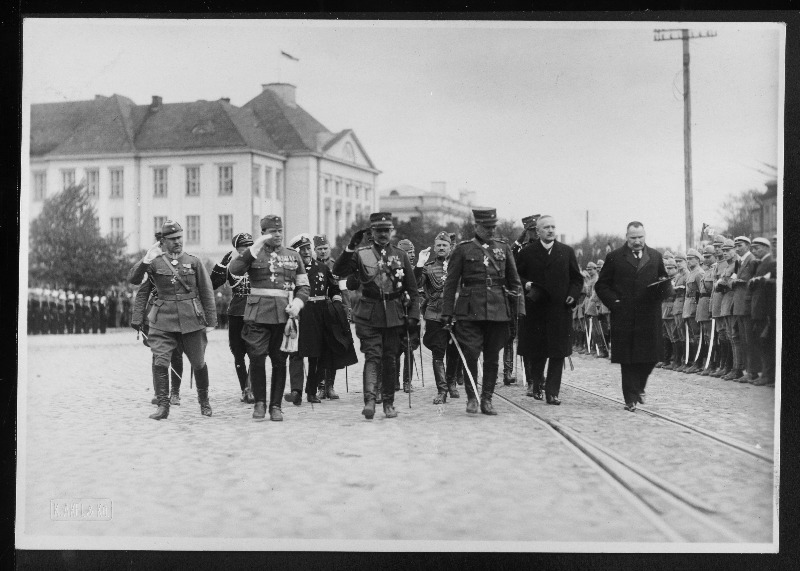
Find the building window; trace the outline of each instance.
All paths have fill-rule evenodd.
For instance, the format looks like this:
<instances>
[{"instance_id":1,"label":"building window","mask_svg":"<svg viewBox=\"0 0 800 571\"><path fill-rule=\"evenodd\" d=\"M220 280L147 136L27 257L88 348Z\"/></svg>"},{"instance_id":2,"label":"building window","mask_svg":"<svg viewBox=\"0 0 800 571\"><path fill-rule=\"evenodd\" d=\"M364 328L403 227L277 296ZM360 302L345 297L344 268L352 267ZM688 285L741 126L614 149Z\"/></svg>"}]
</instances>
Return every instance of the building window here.
<instances>
[{"instance_id":1,"label":"building window","mask_svg":"<svg viewBox=\"0 0 800 571\"><path fill-rule=\"evenodd\" d=\"M99 171L96 169L86 169L85 174L86 186L87 192L90 197L97 198L99 194Z\"/></svg>"},{"instance_id":2,"label":"building window","mask_svg":"<svg viewBox=\"0 0 800 571\"><path fill-rule=\"evenodd\" d=\"M111 235L118 238L124 236L124 217L111 217L110 231Z\"/></svg>"},{"instance_id":3,"label":"building window","mask_svg":"<svg viewBox=\"0 0 800 571\"><path fill-rule=\"evenodd\" d=\"M371 199L371 187L367 186L366 185L364 192L364 196L365 200L369 203Z\"/></svg>"},{"instance_id":4,"label":"building window","mask_svg":"<svg viewBox=\"0 0 800 571\"><path fill-rule=\"evenodd\" d=\"M186 167L186 196L200 196L200 167L196 166Z\"/></svg>"},{"instance_id":5,"label":"building window","mask_svg":"<svg viewBox=\"0 0 800 571\"><path fill-rule=\"evenodd\" d=\"M334 184L335 189L335 193L338 197L339 196L341 192L340 185L341 185L340 181L335 181Z\"/></svg>"},{"instance_id":6,"label":"building window","mask_svg":"<svg viewBox=\"0 0 800 571\"><path fill-rule=\"evenodd\" d=\"M219 242L222 243L230 242L233 236L232 230L233 226L232 222L233 216L231 215L219 215Z\"/></svg>"},{"instance_id":7,"label":"building window","mask_svg":"<svg viewBox=\"0 0 800 571\"><path fill-rule=\"evenodd\" d=\"M355 187L355 197L358 201L360 199L361 193L361 187L357 185Z\"/></svg>"},{"instance_id":8,"label":"building window","mask_svg":"<svg viewBox=\"0 0 800 571\"><path fill-rule=\"evenodd\" d=\"M75 169L64 169L61 171L62 177L62 189L66 189L70 187L75 185Z\"/></svg>"},{"instance_id":9,"label":"building window","mask_svg":"<svg viewBox=\"0 0 800 571\"><path fill-rule=\"evenodd\" d=\"M168 189L167 182L167 167L158 167L153 169L154 175L154 197L166 197Z\"/></svg>"},{"instance_id":10,"label":"building window","mask_svg":"<svg viewBox=\"0 0 800 571\"><path fill-rule=\"evenodd\" d=\"M186 244L198 244L200 241L200 215L188 215L186 222Z\"/></svg>"},{"instance_id":11,"label":"building window","mask_svg":"<svg viewBox=\"0 0 800 571\"><path fill-rule=\"evenodd\" d=\"M253 165L251 171L251 184L252 188L253 196L260 196L260 178L261 168L257 165Z\"/></svg>"},{"instance_id":12,"label":"building window","mask_svg":"<svg viewBox=\"0 0 800 571\"><path fill-rule=\"evenodd\" d=\"M276 169L276 192L278 200L283 200L284 196L284 179L283 174L284 174L282 169Z\"/></svg>"},{"instance_id":13,"label":"building window","mask_svg":"<svg viewBox=\"0 0 800 571\"><path fill-rule=\"evenodd\" d=\"M39 171L34 173L33 199L37 201L43 201L46 197L46 171Z\"/></svg>"},{"instance_id":14,"label":"building window","mask_svg":"<svg viewBox=\"0 0 800 571\"><path fill-rule=\"evenodd\" d=\"M154 234L161 232L164 223L166 222L167 218L166 216L158 216L154 217Z\"/></svg>"},{"instance_id":15,"label":"building window","mask_svg":"<svg viewBox=\"0 0 800 571\"><path fill-rule=\"evenodd\" d=\"M233 195L233 165L219 165L219 195Z\"/></svg>"},{"instance_id":16,"label":"building window","mask_svg":"<svg viewBox=\"0 0 800 571\"><path fill-rule=\"evenodd\" d=\"M330 179L326 178L324 180L324 190L325 194L329 194L330 192Z\"/></svg>"},{"instance_id":17,"label":"building window","mask_svg":"<svg viewBox=\"0 0 800 571\"><path fill-rule=\"evenodd\" d=\"M109 170L110 178L110 198L122 198L124 193L123 174L123 168L113 168Z\"/></svg>"},{"instance_id":18,"label":"building window","mask_svg":"<svg viewBox=\"0 0 800 571\"><path fill-rule=\"evenodd\" d=\"M345 185L345 197L348 198L350 197L351 189L351 184L347 183Z\"/></svg>"},{"instance_id":19,"label":"building window","mask_svg":"<svg viewBox=\"0 0 800 571\"><path fill-rule=\"evenodd\" d=\"M273 199L272 193L273 189L272 178L272 168L268 167L265 167L265 199Z\"/></svg>"}]
</instances>

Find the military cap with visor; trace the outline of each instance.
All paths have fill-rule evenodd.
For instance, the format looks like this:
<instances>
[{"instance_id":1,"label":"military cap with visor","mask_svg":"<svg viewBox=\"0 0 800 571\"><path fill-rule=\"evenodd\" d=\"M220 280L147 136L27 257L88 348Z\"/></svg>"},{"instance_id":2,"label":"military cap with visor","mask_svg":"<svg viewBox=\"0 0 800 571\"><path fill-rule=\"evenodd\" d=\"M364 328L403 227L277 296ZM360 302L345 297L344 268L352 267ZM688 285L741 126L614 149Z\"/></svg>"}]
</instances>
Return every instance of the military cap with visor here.
<instances>
[{"instance_id":1,"label":"military cap with visor","mask_svg":"<svg viewBox=\"0 0 800 571\"><path fill-rule=\"evenodd\" d=\"M174 238L179 237L183 235L183 230L179 223L175 221L171 220L166 220L163 224L161 230L161 237L165 239L168 238Z\"/></svg>"},{"instance_id":2,"label":"military cap with visor","mask_svg":"<svg viewBox=\"0 0 800 571\"><path fill-rule=\"evenodd\" d=\"M475 223L486 226L496 225L497 219L496 209L474 209L472 210L475 221Z\"/></svg>"},{"instance_id":3,"label":"military cap with visor","mask_svg":"<svg viewBox=\"0 0 800 571\"><path fill-rule=\"evenodd\" d=\"M283 226L281 217L273 214L269 214L260 219L260 226L262 231L273 230L282 230Z\"/></svg>"}]
</instances>

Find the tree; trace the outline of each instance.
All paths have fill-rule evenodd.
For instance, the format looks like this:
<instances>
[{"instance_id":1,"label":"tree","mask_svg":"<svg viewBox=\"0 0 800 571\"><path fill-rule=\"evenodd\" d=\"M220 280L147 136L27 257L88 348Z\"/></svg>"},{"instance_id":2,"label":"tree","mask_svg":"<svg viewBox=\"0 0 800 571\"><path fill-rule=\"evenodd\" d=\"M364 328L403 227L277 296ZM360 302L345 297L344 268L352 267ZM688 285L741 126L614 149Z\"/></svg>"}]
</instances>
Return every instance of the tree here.
<instances>
[{"instance_id":1,"label":"tree","mask_svg":"<svg viewBox=\"0 0 800 571\"><path fill-rule=\"evenodd\" d=\"M758 198L762 193L757 190L751 189L737 194L733 193L729 194L727 200L721 205L720 212L726 228L722 233L728 236L733 237L742 235L747 236L753 236L752 210L759 208Z\"/></svg>"},{"instance_id":2,"label":"tree","mask_svg":"<svg viewBox=\"0 0 800 571\"><path fill-rule=\"evenodd\" d=\"M622 236L613 234L596 234L589 239L585 238L581 241L570 245L575 250L577 261L580 267L583 268L591 261L595 262L600 259L605 259L606 254L612 250L620 247L626 241Z\"/></svg>"},{"instance_id":3,"label":"tree","mask_svg":"<svg viewBox=\"0 0 800 571\"><path fill-rule=\"evenodd\" d=\"M110 236L104 237L100 235L96 212L89 195L81 185L73 185L54 196L45 200L41 213L30 225L29 247L29 281L50 285L54 287L82 289L80 288L104 289L125 279L128 270L133 262L132 257L125 254L126 240L122 237Z\"/></svg>"}]
</instances>

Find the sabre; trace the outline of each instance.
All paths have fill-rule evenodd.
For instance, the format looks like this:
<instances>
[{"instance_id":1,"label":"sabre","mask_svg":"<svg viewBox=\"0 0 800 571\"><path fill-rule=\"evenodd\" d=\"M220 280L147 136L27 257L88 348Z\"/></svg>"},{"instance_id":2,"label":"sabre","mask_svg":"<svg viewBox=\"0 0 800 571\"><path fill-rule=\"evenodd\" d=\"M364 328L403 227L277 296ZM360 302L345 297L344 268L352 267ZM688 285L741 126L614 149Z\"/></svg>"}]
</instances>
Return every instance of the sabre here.
<instances>
[{"instance_id":1,"label":"sabre","mask_svg":"<svg viewBox=\"0 0 800 571\"><path fill-rule=\"evenodd\" d=\"M685 363L683 364L688 364L690 350L689 352L690 347L689 340L689 333L688 322L684 321L685 329Z\"/></svg>"},{"instance_id":2,"label":"sabre","mask_svg":"<svg viewBox=\"0 0 800 571\"><path fill-rule=\"evenodd\" d=\"M419 363L419 372L421 372L421 375L418 375L421 377L422 385L423 389L424 387L424 369L422 359L422 349L420 344L419 349L420 356ZM416 367L416 362L415 364L415 369Z\"/></svg>"},{"instance_id":3,"label":"sabre","mask_svg":"<svg viewBox=\"0 0 800 571\"><path fill-rule=\"evenodd\" d=\"M190 367L190 389L194 388L193 387L193 369L194 368Z\"/></svg>"},{"instance_id":4,"label":"sabre","mask_svg":"<svg viewBox=\"0 0 800 571\"><path fill-rule=\"evenodd\" d=\"M591 354L591 345L589 333L589 327L585 315L583 319L584 327L584 331L587 343L587 352Z\"/></svg>"},{"instance_id":5,"label":"sabre","mask_svg":"<svg viewBox=\"0 0 800 571\"><path fill-rule=\"evenodd\" d=\"M593 323L594 321L592 317L589 317L589 328L588 335L589 339L593 339ZM599 350L597 350L597 345L595 342L595 349L598 355L599 355ZM591 354L591 344L589 347L589 351Z\"/></svg>"},{"instance_id":6,"label":"sabre","mask_svg":"<svg viewBox=\"0 0 800 571\"><path fill-rule=\"evenodd\" d=\"M701 330L698 340L698 347L694 361L696 362L698 360L701 350L703 343L703 339L702 332Z\"/></svg>"},{"instance_id":7,"label":"sabre","mask_svg":"<svg viewBox=\"0 0 800 571\"><path fill-rule=\"evenodd\" d=\"M411 353L412 355L410 340L410 334L407 328L406 332L407 342L407 348L406 353L407 361L408 379L409 377L408 385L409 407L411 409L411 367L412 369L411 360Z\"/></svg>"},{"instance_id":8,"label":"sabre","mask_svg":"<svg viewBox=\"0 0 800 571\"><path fill-rule=\"evenodd\" d=\"M469 380L473 388L474 394L477 399L478 393L475 382L473 378L472 374L467 365L466 360L460 345L457 340L452 330L450 330L450 334L453 341L457 349L461 359L464 368L467 374Z\"/></svg>"},{"instance_id":9,"label":"sabre","mask_svg":"<svg viewBox=\"0 0 800 571\"><path fill-rule=\"evenodd\" d=\"M346 365L345 369L346 373L346 392L349 393L349 389L348 374L348 368Z\"/></svg>"},{"instance_id":10,"label":"sabre","mask_svg":"<svg viewBox=\"0 0 800 571\"><path fill-rule=\"evenodd\" d=\"M607 353L610 353L601 324L598 318L598 322L601 335L605 349Z\"/></svg>"},{"instance_id":11,"label":"sabre","mask_svg":"<svg viewBox=\"0 0 800 571\"><path fill-rule=\"evenodd\" d=\"M706 361L705 368L706 370L710 366L710 362L712 358L712 354L714 349L714 340L715 324L715 320L716 319L712 318L711 323L711 329L709 345L708 353Z\"/></svg>"}]
</instances>

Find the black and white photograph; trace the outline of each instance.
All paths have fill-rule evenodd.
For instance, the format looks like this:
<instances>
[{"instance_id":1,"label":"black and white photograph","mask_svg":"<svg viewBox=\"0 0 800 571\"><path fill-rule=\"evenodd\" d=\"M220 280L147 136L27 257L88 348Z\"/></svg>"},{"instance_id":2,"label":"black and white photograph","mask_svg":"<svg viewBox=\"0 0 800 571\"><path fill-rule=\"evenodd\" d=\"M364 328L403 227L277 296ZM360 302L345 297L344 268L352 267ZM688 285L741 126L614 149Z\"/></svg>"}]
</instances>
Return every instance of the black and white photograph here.
<instances>
[{"instance_id":1,"label":"black and white photograph","mask_svg":"<svg viewBox=\"0 0 800 571\"><path fill-rule=\"evenodd\" d=\"M780 21L583 21L80 17L23 18L15 547L24 550L380 552L779 553L780 446L786 25Z\"/></svg>"}]
</instances>

